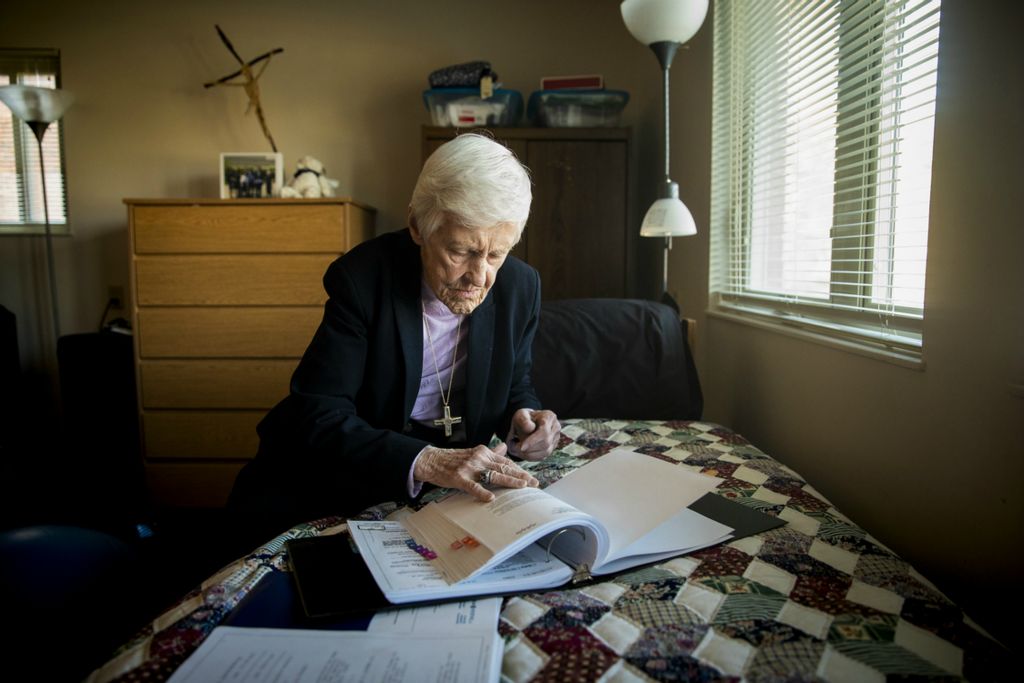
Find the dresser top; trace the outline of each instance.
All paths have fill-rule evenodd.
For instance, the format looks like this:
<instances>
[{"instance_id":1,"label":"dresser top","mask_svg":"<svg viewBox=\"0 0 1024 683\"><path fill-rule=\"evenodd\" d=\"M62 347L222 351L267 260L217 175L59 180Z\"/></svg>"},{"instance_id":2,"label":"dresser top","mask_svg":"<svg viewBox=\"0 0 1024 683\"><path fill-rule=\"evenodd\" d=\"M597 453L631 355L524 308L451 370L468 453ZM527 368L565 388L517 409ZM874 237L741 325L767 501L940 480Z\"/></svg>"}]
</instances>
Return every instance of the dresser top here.
<instances>
[{"instance_id":1,"label":"dresser top","mask_svg":"<svg viewBox=\"0 0 1024 683\"><path fill-rule=\"evenodd\" d=\"M324 198L270 198L230 199L208 198L126 198L122 200L126 205L133 206L173 205L184 206L190 205L199 206L227 206L250 205L299 205L322 204L352 204L368 211L376 212L375 208L348 197L326 197Z\"/></svg>"}]
</instances>

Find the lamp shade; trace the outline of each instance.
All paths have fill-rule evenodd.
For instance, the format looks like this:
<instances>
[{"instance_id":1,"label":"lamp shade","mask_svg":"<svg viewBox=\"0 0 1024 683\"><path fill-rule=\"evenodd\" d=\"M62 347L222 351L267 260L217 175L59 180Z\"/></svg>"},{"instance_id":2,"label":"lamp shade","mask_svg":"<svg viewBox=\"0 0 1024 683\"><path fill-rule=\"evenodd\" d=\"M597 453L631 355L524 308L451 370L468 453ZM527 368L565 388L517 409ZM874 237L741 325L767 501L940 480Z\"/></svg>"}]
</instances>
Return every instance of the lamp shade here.
<instances>
[{"instance_id":1,"label":"lamp shade","mask_svg":"<svg viewBox=\"0 0 1024 683\"><path fill-rule=\"evenodd\" d=\"M708 0L624 0L620 7L624 22L630 32L637 40L646 45L661 42L685 43L698 31L705 19L708 8Z\"/></svg>"},{"instance_id":2,"label":"lamp shade","mask_svg":"<svg viewBox=\"0 0 1024 683\"><path fill-rule=\"evenodd\" d=\"M66 110L72 103L74 99L73 95L65 90L22 85L0 86L0 101L7 105L15 116L26 123L51 123L60 119Z\"/></svg>"},{"instance_id":3,"label":"lamp shade","mask_svg":"<svg viewBox=\"0 0 1024 683\"><path fill-rule=\"evenodd\" d=\"M663 198L655 201L648 210L641 225L641 236L648 237L691 236L697 234L696 224L690 212L679 198Z\"/></svg>"}]
</instances>

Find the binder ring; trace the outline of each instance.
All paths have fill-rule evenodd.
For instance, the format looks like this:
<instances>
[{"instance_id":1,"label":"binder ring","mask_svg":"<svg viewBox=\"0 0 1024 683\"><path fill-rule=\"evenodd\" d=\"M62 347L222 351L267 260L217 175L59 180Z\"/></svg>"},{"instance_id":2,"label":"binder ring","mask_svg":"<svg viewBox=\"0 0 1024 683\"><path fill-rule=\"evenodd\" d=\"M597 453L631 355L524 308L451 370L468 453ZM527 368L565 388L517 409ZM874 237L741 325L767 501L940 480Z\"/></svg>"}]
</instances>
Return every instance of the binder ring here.
<instances>
[{"instance_id":1,"label":"binder ring","mask_svg":"<svg viewBox=\"0 0 1024 683\"><path fill-rule=\"evenodd\" d=\"M580 527L565 527L554 533L548 542L546 548L546 557L545 562L550 562L551 558L551 548L555 540L563 534L571 530L577 531L583 540L585 540L586 536L584 528Z\"/></svg>"}]
</instances>

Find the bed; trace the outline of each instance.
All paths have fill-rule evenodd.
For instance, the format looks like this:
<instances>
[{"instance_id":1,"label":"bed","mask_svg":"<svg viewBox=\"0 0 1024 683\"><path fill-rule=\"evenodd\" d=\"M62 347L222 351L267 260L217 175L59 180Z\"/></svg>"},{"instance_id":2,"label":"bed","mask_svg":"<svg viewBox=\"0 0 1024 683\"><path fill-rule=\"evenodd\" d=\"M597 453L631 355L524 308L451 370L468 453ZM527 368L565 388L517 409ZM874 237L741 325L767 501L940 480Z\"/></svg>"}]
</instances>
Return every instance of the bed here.
<instances>
[{"instance_id":1,"label":"bed","mask_svg":"<svg viewBox=\"0 0 1024 683\"><path fill-rule=\"evenodd\" d=\"M786 521L785 526L612 577L585 587L545 591L505 598L498 628L504 642L502 677L509 681L641 681L645 680L864 681L904 678L939 680L998 680L1008 669L1010 652L987 635L920 573L839 511L799 475L728 428L700 420L701 394L683 326L671 308L649 302L593 300L545 304L535 352L535 378L541 398L565 417L558 450L544 461L527 464L543 486L619 447L722 478L716 493ZM225 567L149 625L92 676L91 680L165 680L215 627L230 620L269 585L288 586L287 539L344 532L344 519L330 517L300 524ZM400 507L387 503L363 511L361 519L384 519ZM566 339L591 340L566 361ZM612 418L571 417L588 414L616 415Z\"/></svg>"}]
</instances>

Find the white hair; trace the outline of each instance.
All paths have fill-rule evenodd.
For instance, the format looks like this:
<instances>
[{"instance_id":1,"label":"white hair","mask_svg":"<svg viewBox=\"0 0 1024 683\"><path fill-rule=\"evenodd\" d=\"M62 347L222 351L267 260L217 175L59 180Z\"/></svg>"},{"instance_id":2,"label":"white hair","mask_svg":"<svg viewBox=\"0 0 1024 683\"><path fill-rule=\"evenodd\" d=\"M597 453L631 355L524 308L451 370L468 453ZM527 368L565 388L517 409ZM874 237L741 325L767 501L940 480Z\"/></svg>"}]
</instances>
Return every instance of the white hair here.
<instances>
[{"instance_id":1,"label":"white hair","mask_svg":"<svg viewBox=\"0 0 1024 683\"><path fill-rule=\"evenodd\" d=\"M410 204L411 213L421 234L426 238L444 222L450 220L469 228L489 228L504 222L516 225L516 242L520 237L528 217L532 198L531 183L528 170L508 148L478 133L461 134L439 147L425 162L415 186Z\"/></svg>"}]
</instances>

